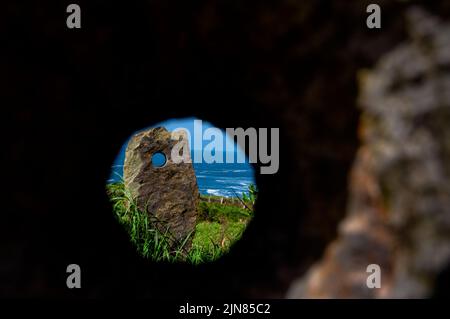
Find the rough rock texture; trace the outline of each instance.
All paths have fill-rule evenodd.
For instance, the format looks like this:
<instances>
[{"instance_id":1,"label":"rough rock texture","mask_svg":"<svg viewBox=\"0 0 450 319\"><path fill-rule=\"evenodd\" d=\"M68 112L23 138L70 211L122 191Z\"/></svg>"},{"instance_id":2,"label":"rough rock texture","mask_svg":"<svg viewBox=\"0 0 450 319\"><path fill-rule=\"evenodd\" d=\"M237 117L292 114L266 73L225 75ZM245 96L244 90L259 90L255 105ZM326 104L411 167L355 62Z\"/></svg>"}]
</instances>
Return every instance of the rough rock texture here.
<instances>
[{"instance_id":1,"label":"rough rock texture","mask_svg":"<svg viewBox=\"0 0 450 319\"><path fill-rule=\"evenodd\" d=\"M435 276L449 263L450 255L450 128L448 124L450 120L450 25L442 23L418 8L407 11L409 26L410 41L401 45L382 58L374 70L362 72L360 78L360 104L363 111L360 126L360 134L362 142L351 175L350 198L347 216L340 226L338 238L327 249L322 259L302 278L292 285L287 296L291 298L332 298L337 297L348 298L370 297L377 298L419 298L429 296L433 289ZM368 289L366 283L368 275L366 269L369 264L378 264L381 268L381 289Z\"/></svg>"},{"instance_id":2,"label":"rough rock texture","mask_svg":"<svg viewBox=\"0 0 450 319\"><path fill-rule=\"evenodd\" d=\"M138 206L142 211L146 211L150 216L154 217L163 233L168 230L174 242L181 241L195 229L197 213L196 211L199 198L198 188L192 163L174 163L171 157L172 148L179 141L171 139L171 133L163 128L155 128L137 134L131 139L127 147L124 168L124 177L125 187L129 189L132 195L137 201ZM161 152L166 155L167 163L162 167L152 167L152 153ZM180 135L180 139L187 141L185 136Z\"/></svg>"}]
</instances>

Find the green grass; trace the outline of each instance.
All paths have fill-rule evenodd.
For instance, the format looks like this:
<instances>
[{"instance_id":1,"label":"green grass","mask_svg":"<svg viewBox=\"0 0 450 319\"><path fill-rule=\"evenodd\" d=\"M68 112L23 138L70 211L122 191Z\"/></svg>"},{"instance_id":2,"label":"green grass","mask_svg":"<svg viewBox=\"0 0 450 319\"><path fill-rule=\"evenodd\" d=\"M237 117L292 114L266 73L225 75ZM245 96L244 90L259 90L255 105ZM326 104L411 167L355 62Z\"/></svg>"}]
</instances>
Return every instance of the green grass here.
<instances>
[{"instance_id":1,"label":"green grass","mask_svg":"<svg viewBox=\"0 0 450 319\"><path fill-rule=\"evenodd\" d=\"M229 206L223 205L219 203L212 203L201 201L198 208L199 218L202 220L223 223L227 221L231 221L235 222L244 220L251 217L251 213L245 209L239 207L233 206Z\"/></svg>"},{"instance_id":2,"label":"green grass","mask_svg":"<svg viewBox=\"0 0 450 319\"><path fill-rule=\"evenodd\" d=\"M140 211L123 183L107 184L107 190L110 197L114 212L120 223L124 226L137 250L142 256L157 261L177 262L186 261L196 265L201 263L214 261L229 251L230 247L240 238L253 214L250 203L236 199L224 199L222 204L218 201L222 198L202 196L198 208L198 219L194 232L181 241L176 241L162 222ZM192 244L187 248L190 239L192 239Z\"/></svg>"},{"instance_id":3,"label":"green grass","mask_svg":"<svg viewBox=\"0 0 450 319\"><path fill-rule=\"evenodd\" d=\"M189 236L175 246L172 244L175 240L170 235L167 227L160 221L140 211L137 206L128 190L126 190L123 183L114 183L107 186L109 196L113 205L113 210L120 223L125 227L129 234L131 241L136 247L138 252L145 257L148 257L156 261L175 261L182 260L187 258L187 253L184 247L189 238Z\"/></svg>"}]
</instances>

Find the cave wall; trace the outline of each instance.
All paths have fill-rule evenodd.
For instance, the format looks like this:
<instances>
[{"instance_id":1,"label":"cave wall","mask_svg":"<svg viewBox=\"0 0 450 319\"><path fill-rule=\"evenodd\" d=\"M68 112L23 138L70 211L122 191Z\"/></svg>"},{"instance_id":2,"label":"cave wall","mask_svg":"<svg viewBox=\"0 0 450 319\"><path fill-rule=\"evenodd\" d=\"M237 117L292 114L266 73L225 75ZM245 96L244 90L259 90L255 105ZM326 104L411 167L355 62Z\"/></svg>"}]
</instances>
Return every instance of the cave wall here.
<instances>
[{"instance_id":1,"label":"cave wall","mask_svg":"<svg viewBox=\"0 0 450 319\"><path fill-rule=\"evenodd\" d=\"M4 171L6 190L0 230L0 296L52 296L73 297L126 296L164 298L209 297L283 297L293 281L320 259L328 243L336 237L338 222L346 215L349 174L360 143L357 134L359 119L357 74L359 69L373 67L378 59L407 37L404 21L398 14L409 6L411 2L379 1L383 9L383 29L379 32L364 28L367 1L254 1L131 1L120 7L105 1L79 1L83 11L83 27L78 32L65 28L65 4L42 1L38 4L5 3L6 18L0 22L1 29L6 30L0 82L6 137L3 153L7 163ZM241 241L228 256L214 264L197 267L153 263L140 258L112 214L104 188L111 164L119 147L134 130L169 118L195 115L220 127L279 127L281 136L280 172L273 176L256 176L260 192L255 218ZM83 289L71 291L66 288L66 266L71 263L79 263L83 272ZM449 3L437 1L426 5L431 12L448 18Z\"/></svg>"}]
</instances>

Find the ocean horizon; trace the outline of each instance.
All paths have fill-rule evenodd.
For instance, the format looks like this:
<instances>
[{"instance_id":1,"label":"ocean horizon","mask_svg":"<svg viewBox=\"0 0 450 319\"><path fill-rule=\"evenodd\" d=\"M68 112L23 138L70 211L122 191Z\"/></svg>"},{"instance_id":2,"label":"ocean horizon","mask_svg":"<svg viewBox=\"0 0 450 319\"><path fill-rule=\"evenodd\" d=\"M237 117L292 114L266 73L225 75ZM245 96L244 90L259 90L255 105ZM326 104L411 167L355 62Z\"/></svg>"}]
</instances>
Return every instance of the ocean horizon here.
<instances>
[{"instance_id":1,"label":"ocean horizon","mask_svg":"<svg viewBox=\"0 0 450 319\"><path fill-rule=\"evenodd\" d=\"M250 184L255 184L253 167L247 161L244 163L193 163L193 167L195 172L198 186L200 194L205 195L210 195L228 197L241 197L243 193L248 193L248 188ZM108 181L108 183L118 182L122 180L123 174L124 153L121 153L115 162L112 168L112 173ZM194 158L194 152L200 152L202 151L196 150L191 152L191 157ZM224 152L224 162L226 157L226 152Z\"/></svg>"}]
</instances>

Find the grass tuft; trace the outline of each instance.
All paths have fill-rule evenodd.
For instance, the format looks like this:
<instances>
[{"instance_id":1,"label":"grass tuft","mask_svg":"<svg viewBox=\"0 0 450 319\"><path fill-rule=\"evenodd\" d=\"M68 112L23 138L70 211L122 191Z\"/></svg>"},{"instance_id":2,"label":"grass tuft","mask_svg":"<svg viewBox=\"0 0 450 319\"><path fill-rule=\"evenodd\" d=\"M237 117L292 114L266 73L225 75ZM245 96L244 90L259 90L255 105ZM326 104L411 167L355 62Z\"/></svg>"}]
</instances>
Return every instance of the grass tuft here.
<instances>
[{"instance_id":1,"label":"grass tuft","mask_svg":"<svg viewBox=\"0 0 450 319\"><path fill-rule=\"evenodd\" d=\"M123 182L107 184L107 191L111 201L114 212L118 220L125 228L129 234L131 242L135 245L138 252L144 257L157 261L176 262L187 261L195 265L216 260L228 252L230 248L242 235L253 214L249 207L253 207L253 202L241 205L242 199L237 200L228 198L224 199L217 197L212 199L202 195L198 210L199 215L195 231L180 242L176 241L162 222L156 218L140 211L130 193L124 186ZM186 245L192 238L192 245L187 249Z\"/></svg>"}]
</instances>

